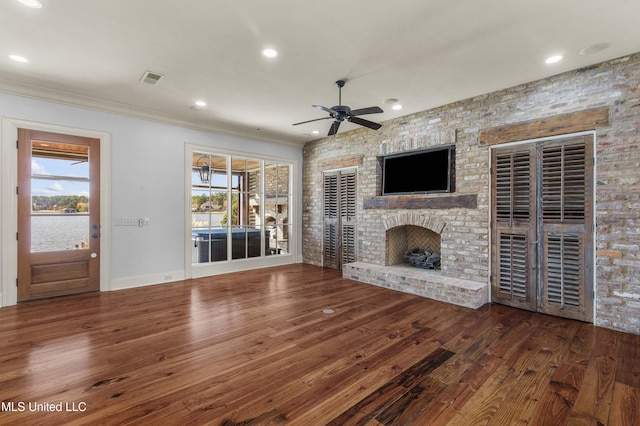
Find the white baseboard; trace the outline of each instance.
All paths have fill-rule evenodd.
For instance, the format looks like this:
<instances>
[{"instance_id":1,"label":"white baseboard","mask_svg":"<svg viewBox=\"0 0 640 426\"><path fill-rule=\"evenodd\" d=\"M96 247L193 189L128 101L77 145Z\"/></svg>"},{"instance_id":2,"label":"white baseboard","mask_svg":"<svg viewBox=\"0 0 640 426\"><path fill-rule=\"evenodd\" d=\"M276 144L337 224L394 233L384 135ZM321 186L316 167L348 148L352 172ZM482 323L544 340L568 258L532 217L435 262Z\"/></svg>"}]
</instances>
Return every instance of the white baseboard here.
<instances>
[{"instance_id":1,"label":"white baseboard","mask_svg":"<svg viewBox=\"0 0 640 426\"><path fill-rule=\"evenodd\" d=\"M171 271L166 273L147 275L123 278L121 279L113 279L112 278L110 288L107 290L112 291L126 289L145 286L173 282L183 280L185 279L185 275L184 271Z\"/></svg>"}]
</instances>

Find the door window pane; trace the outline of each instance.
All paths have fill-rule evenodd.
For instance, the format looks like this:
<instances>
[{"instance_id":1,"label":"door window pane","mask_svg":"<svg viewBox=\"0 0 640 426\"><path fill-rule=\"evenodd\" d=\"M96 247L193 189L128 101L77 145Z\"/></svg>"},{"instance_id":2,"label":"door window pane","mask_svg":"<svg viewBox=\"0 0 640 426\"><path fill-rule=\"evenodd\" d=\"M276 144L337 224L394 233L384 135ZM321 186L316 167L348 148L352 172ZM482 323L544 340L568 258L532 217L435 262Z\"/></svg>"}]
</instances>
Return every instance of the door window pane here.
<instances>
[{"instance_id":1,"label":"door window pane","mask_svg":"<svg viewBox=\"0 0 640 426\"><path fill-rule=\"evenodd\" d=\"M222 261L227 261L226 227L225 223L227 214L227 175L227 157L199 152L193 152L192 158L191 226L192 230L191 241L192 263L202 263Z\"/></svg>"},{"instance_id":2,"label":"door window pane","mask_svg":"<svg viewBox=\"0 0 640 426\"><path fill-rule=\"evenodd\" d=\"M232 239L232 259L243 259L247 257L247 229L244 227L232 227L231 231Z\"/></svg>"},{"instance_id":3,"label":"door window pane","mask_svg":"<svg viewBox=\"0 0 640 426\"><path fill-rule=\"evenodd\" d=\"M265 163L265 199L264 203L265 211L265 225L269 231L269 252L273 254L289 254L289 249L288 244L290 224L289 223L289 202L290 198L289 187L291 170L290 166L276 163Z\"/></svg>"},{"instance_id":4,"label":"door window pane","mask_svg":"<svg viewBox=\"0 0 640 426\"><path fill-rule=\"evenodd\" d=\"M90 228L89 218L90 202L89 197L90 189L89 146L56 143L52 142L32 141L31 180L31 252L39 252L89 248Z\"/></svg>"},{"instance_id":5,"label":"door window pane","mask_svg":"<svg viewBox=\"0 0 640 426\"><path fill-rule=\"evenodd\" d=\"M37 252L56 251L76 249L88 249L90 220L88 215L72 215L66 216L56 215L34 215L31 219L31 252Z\"/></svg>"}]
</instances>

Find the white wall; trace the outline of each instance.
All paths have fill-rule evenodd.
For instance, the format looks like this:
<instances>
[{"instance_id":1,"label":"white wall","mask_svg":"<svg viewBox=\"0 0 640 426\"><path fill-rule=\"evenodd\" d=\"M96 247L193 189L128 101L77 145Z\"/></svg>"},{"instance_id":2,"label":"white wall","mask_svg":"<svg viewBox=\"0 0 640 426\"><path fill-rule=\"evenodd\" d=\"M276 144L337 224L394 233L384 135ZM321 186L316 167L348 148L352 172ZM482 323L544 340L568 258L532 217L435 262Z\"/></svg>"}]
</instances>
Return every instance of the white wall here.
<instances>
[{"instance_id":1,"label":"white wall","mask_svg":"<svg viewBox=\"0 0 640 426\"><path fill-rule=\"evenodd\" d=\"M185 143L213 147L236 152L261 153L294 161L293 180L301 182L302 149L294 147L212 133L28 98L0 93L0 117L59 125L108 133L111 137L111 217L150 217L150 227L111 226L111 275L112 282L119 283L107 288L126 287L160 282L157 277L180 279L185 272L185 205ZM301 259L301 241L302 189L299 183L296 187L296 209L291 218L295 219L297 240L293 261ZM2 193L0 197L0 211L7 199L16 193ZM2 140L2 144L15 144L15 140ZM2 235L0 241L5 241L8 236ZM2 180L7 178L3 169Z\"/></svg>"}]
</instances>

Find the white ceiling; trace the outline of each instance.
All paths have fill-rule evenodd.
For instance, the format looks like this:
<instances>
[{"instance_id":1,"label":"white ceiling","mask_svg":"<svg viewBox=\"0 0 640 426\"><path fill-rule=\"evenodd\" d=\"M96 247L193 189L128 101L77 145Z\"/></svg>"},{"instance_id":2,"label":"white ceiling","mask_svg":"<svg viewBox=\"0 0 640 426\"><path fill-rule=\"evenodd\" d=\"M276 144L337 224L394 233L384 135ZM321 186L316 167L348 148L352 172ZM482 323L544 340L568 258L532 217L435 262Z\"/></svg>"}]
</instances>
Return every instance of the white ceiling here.
<instances>
[{"instance_id":1,"label":"white ceiling","mask_svg":"<svg viewBox=\"0 0 640 426\"><path fill-rule=\"evenodd\" d=\"M298 145L327 135L330 119L297 126L291 124L328 115L310 106L314 103L330 107L338 103L337 79L347 79L341 102L355 109L378 105L386 112L362 117L380 122L640 51L640 0L352 0L348 1L254 0L233 1L193 0L41 0L43 8L31 10L14 0L1 0L0 5L0 91L9 92L250 138ZM139 81L146 69L165 76L155 87ZM578 51L597 43L609 43L607 50L583 56ZM274 47L281 53L273 60L260 55L264 47ZM385 100L396 97L405 109L393 112ZM565 55L561 62L548 66L543 60L553 54ZM30 61L22 64L8 58L10 54L22 55ZM198 110L192 108L196 100L204 100L208 105ZM359 127L354 124L343 123L341 132Z\"/></svg>"}]
</instances>

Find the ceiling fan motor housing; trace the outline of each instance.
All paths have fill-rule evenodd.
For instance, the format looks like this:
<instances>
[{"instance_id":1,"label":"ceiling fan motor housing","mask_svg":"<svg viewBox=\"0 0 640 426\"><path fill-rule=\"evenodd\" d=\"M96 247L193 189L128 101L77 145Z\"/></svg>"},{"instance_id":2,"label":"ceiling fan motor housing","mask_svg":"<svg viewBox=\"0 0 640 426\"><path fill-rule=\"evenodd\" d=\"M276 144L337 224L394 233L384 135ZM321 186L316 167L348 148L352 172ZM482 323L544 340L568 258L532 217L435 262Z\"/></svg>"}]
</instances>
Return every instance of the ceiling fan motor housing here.
<instances>
[{"instance_id":1,"label":"ceiling fan motor housing","mask_svg":"<svg viewBox=\"0 0 640 426\"><path fill-rule=\"evenodd\" d=\"M330 109L335 112L334 118L338 121L342 121L348 117L351 111L351 108L347 106L339 105L338 106L334 106Z\"/></svg>"}]
</instances>

